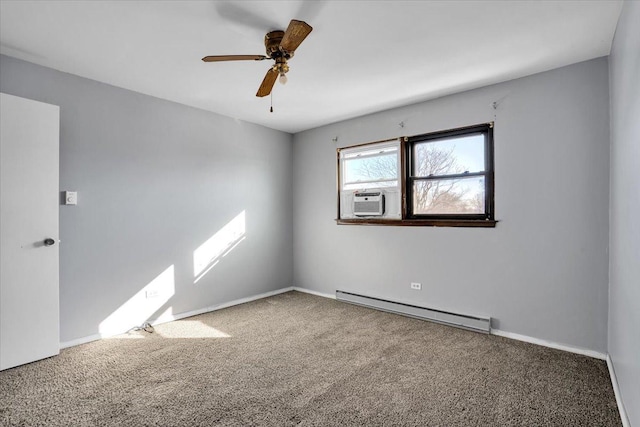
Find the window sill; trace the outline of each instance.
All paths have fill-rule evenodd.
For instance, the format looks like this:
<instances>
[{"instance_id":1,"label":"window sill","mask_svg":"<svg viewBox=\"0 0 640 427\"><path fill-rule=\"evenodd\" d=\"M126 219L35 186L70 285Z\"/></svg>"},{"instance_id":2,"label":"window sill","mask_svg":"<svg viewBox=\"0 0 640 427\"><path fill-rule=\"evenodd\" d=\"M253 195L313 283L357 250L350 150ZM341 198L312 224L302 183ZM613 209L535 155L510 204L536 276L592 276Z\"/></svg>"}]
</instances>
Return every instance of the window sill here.
<instances>
[{"instance_id":1,"label":"window sill","mask_svg":"<svg viewBox=\"0 0 640 427\"><path fill-rule=\"evenodd\" d=\"M336 219L337 225L367 225L390 226L420 226L443 227L460 227L483 228L495 228L498 221L494 220L460 219L392 219L368 218L354 218L352 219Z\"/></svg>"}]
</instances>

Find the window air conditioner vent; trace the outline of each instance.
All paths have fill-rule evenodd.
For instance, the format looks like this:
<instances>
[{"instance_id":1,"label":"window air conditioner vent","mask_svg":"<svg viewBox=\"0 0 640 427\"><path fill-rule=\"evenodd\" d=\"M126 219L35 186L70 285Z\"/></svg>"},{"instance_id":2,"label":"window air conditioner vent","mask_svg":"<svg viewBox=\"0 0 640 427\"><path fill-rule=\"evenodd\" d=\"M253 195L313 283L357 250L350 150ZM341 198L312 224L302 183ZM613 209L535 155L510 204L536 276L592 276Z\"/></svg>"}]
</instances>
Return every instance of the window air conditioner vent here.
<instances>
[{"instance_id":1,"label":"window air conditioner vent","mask_svg":"<svg viewBox=\"0 0 640 427\"><path fill-rule=\"evenodd\" d=\"M381 191L375 192L362 192L354 194L353 205L353 212L355 216L382 216L384 212L384 200L385 198Z\"/></svg>"}]
</instances>

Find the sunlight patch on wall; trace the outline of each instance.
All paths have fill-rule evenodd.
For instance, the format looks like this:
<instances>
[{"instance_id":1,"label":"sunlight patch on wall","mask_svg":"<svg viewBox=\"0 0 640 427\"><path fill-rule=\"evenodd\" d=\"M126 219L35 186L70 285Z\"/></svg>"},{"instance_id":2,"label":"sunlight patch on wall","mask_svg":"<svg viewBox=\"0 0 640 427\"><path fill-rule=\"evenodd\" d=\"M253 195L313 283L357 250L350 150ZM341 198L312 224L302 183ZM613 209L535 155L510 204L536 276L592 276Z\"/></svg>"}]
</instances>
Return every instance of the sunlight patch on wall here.
<instances>
[{"instance_id":1,"label":"sunlight patch on wall","mask_svg":"<svg viewBox=\"0 0 640 427\"><path fill-rule=\"evenodd\" d=\"M151 316L155 313L175 294L175 280L174 265L171 265L139 291L98 325L101 336L109 336L123 332L140 325L149 320ZM163 312L161 317L153 320L161 320L162 317L171 318L172 314L171 307Z\"/></svg>"},{"instance_id":2,"label":"sunlight patch on wall","mask_svg":"<svg viewBox=\"0 0 640 427\"><path fill-rule=\"evenodd\" d=\"M245 219L245 210L240 213L194 251L193 255L194 265L194 283L196 283L210 271L219 261L236 247L245 237L246 226Z\"/></svg>"}]
</instances>

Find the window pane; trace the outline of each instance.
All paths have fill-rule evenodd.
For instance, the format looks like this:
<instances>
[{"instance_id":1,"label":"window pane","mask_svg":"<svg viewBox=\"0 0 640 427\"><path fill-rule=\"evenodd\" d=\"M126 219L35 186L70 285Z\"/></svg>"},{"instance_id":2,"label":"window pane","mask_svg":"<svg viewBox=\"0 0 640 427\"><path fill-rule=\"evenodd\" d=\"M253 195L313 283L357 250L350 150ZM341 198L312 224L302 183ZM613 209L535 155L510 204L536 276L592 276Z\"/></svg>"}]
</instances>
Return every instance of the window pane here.
<instances>
[{"instance_id":1,"label":"window pane","mask_svg":"<svg viewBox=\"0 0 640 427\"><path fill-rule=\"evenodd\" d=\"M382 155L377 155L366 157L356 157L343 160L344 164L344 181L345 185L361 182L367 182L385 180L398 180L398 160L397 151L389 153L385 153Z\"/></svg>"},{"instance_id":2,"label":"window pane","mask_svg":"<svg viewBox=\"0 0 640 427\"><path fill-rule=\"evenodd\" d=\"M467 178L445 179L426 180L414 181L413 188L413 214L420 215L447 214L485 214L485 178L476 176Z\"/></svg>"},{"instance_id":3,"label":"window pane","mask_svg":"<svg viewBox=\"0 0 640 427\"><path fill-rule=\"evenodd\" d=\"M422 177L457 174L465 172L480 172L485 170L484 159L484 134L476 134L476 135L453 138L428 142L419 142L414 144L413 161L413 175Z\"/></svg>"}]
</instances>

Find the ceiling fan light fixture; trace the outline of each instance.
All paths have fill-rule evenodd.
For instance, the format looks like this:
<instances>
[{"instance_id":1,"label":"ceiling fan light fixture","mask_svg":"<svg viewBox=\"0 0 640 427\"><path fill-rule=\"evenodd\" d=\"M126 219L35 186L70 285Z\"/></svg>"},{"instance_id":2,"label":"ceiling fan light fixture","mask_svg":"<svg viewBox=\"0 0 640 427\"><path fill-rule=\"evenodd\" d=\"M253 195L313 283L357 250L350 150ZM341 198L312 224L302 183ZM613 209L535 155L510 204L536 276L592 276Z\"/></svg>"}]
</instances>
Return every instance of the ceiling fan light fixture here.
<instances>
[{"instance_id":1,"label":"ceiling fan light fixture","mask_svg":"<svg viewBox=\"0 0 640 427\"><path fill-rule=\"evenodd\" d=\"M285 58L278 58L276 63L274 66L274 70L279 73L279 82L283 85L287 83L288 79L286 75L286 74L289 70L289 67L287 63Z\"/></svg>"}]
</instances>

